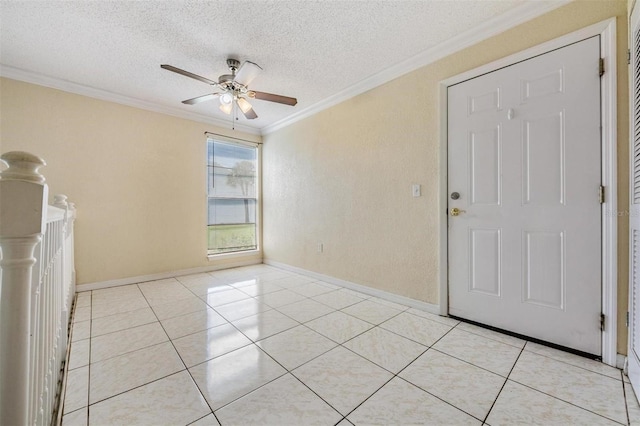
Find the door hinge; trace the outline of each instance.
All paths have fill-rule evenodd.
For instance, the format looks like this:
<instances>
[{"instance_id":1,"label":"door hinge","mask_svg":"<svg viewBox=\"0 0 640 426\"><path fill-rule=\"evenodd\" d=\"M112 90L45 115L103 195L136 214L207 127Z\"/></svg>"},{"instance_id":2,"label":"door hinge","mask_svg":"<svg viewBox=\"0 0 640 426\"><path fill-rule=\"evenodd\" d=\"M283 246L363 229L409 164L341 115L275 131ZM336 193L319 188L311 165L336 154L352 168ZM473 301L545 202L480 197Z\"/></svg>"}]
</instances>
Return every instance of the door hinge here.
<instances>
[{"instance_id":1,"label":"door hinge","mask_svg":"<svg viewBox=\"0 0 640 426\"><path fill-rule=\"evenodd\" d=\"M626 326L628 329L629 325L629 311L627 311L626 314Z\"/></svg>"},{"instance_id":2,"label":"door hinge","mask_svg":"<svg viewBox=\"0 0 640 426\"><path fill-rule=\"evenodd\" d=\"M604 75L605 71L605 69L604 58L600 58L599 61L599 76L601 77Z\"/></svg>"},{"instance_id":3,"label":"door hinge","mask_svg":"<svg viewBox=\"0 0 640 426\"><path fill-rule=\"evenodd\" d=\"M601 313L600 316L600 325L601 331L605 332L605 317L604 313Z\"/></svg>"},{"instance_id":4,"label":"door hinge","mask_svg":"<svg viewBox=\"0 0 640 426\"><path fill-rule=\"evenodd\" d=\"M600 204L604 204L605 202L605 187L601 185L600 184L598 192L599 202Z\"/></svg>"},{"instance_id":5,"label":"door hinge","mask_svg":"<svg viewBox=\"0 0 640 426\"><path fill-rule=\"evenodd\" d=\"M627 51L627 62L630 66L631 62L631 53L629 48Z\"/></svg>"}]
</instances>

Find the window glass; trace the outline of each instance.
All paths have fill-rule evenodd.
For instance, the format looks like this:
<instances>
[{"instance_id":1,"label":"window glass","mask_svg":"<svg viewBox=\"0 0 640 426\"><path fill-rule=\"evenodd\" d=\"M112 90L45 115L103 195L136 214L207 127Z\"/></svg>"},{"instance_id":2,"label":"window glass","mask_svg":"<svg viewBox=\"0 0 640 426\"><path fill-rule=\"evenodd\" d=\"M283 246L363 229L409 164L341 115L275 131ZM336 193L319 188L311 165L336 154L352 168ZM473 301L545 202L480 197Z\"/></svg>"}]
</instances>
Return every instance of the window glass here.
<instances>
[{"instance_id":1,"label":"window glass","mask_svg":"<svg viewBox=\"0 0 640 426\"><path fill-rule=\"evenodd\" d=\"M207 139L208 217L208 254L217 254L257 249L257 230L258 156L257 147L211 139Z\"/></svg>"}]
</instances>

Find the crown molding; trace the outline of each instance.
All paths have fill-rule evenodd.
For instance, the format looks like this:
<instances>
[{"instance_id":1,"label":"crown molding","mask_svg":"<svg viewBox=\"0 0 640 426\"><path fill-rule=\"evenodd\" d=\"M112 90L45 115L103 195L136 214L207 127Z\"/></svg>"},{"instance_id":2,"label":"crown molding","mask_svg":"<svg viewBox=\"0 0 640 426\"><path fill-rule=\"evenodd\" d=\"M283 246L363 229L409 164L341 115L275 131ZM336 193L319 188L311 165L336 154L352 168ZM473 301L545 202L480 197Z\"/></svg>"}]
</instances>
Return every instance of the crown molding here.
<instances>
[{"instance_id":1,"label":"crown molding","mask_svg":"<svg viewBox=\"0 0 640 426\"><path fill-rule=\"evenodd\" d=\"M421 52L414 56L367 78L338 93L272 124L262 127L262 136L271 133L347 100L399 77L503 32L576 0L552 0L550 1L531 1L495 17L440 44Z\"/></svg>"},{"instance_id":2,"label":"crown molding","mask_svg":"<svg viewBox=\"0 0 640 426\"><path fill-rule=\"evenodd\" d=\"M230 122L212 117L150 102L83 85L37 73L31 72L5 65L0 65L0 76L11 79L47 87L84 96L163 114L207 124L218 126L224 129L228 129ZM246 125L235 123L235 129L242 132L257 135L261 134L261 130Z\"/></svg>"}]
</instances>

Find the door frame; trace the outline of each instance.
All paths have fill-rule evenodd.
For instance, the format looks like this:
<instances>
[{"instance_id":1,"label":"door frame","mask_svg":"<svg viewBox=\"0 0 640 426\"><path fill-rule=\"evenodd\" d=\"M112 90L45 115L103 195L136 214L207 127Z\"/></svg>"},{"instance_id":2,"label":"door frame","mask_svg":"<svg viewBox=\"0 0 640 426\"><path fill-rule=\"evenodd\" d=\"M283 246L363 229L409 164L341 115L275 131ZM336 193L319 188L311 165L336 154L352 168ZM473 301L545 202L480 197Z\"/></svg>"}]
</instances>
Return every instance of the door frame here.
<instances>
[{"instance_id":1,"label":"door frame","mask_svg":"<svg viewBox=\"0 0 640 426\"><path fill-rule=\"evenodd\" d=\"M448 87L464 81L505 67L596 35L601 37L601 56L604 60L605 72L601 79L601 136L602 184L605 188L605 202L601 205L602 221L602 312L605 316L605 327L602 333L602 362L615 367L617 363L617 191L617 119L616 18L611 18L584 28L444 80L439 83L440 146L439 159L440 178L439 193L440 220L439 251L440 287L439 306L441 315L448 315L448 172L447 168L448 162L448 115L447 92Z\"/></svg>"}]
</instances>

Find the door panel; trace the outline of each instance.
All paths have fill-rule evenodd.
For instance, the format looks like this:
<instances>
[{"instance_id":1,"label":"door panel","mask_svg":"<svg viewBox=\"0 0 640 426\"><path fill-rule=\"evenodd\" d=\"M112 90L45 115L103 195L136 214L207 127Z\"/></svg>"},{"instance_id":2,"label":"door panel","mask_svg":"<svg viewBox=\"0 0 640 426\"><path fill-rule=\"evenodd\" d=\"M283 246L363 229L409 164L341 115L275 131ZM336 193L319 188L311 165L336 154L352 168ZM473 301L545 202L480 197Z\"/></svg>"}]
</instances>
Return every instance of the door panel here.
<instances>
[{"instance_id":1,"label":"door panel","mask_svg":"<svg viewBox=\"0 0 640 426\"><path fill-rule=\"evenodd\" d=\"M459 216L449 216L449 312L457 316L597 355L601 353L600 313L601 309L601 208L597 194L601 180L600 121L599 37L594 37L450 87L448 91L448 192L460 192L460 199L449 201L449 207L461 209Z\"/></svg>"}]
</instances>

